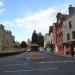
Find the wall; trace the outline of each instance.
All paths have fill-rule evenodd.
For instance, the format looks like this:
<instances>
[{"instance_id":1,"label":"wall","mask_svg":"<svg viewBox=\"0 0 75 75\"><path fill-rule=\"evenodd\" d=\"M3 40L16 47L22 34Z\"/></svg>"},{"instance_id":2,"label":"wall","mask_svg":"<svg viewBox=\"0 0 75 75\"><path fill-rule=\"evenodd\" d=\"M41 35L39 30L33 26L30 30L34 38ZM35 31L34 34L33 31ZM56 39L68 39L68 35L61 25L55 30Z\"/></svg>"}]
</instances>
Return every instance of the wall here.
<instances>
[{"instance_id":1,"label":"wall","mask_svg":"<svg viewBox=\"0 0 75 75\"><path fill-rule=\"evenodd\" d=\"M70 17L66 20L64 21L63 26L63 39L64 43L68 42L75 41L75 39L72 39L72 31L75 31L75 13L74 15ZM67 33L71 34L70 35L70 39L71 40L67 41ZM69 21L73 22L72 23L72 28L70 30L69 25Z\"/></svg>"}]
</instances>

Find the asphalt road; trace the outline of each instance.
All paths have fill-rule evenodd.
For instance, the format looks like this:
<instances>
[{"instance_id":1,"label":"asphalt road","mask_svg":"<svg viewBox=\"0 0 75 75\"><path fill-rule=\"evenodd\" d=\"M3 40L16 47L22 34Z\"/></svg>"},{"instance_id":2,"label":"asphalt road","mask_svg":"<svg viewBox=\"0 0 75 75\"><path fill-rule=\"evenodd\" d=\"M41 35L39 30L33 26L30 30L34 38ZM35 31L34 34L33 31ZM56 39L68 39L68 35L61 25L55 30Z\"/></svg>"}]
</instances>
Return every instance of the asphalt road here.
<instances>
[{"instance_id":1,"label":"asphalt road","mask_svg":"<svg viewBox=\"0 0 75 75\"><path fill-rule=\"evenodd\" d=\"M28 58L28 52L24 52L26 53L22 53L17 55L5 57L1 57L0 60L0 75L75 75L75 58L64 57L55 55L54 54L50 54L43 52L40 53L42 57L43 58L39 61L29 61Z\"/></svg>"}]
</instances>

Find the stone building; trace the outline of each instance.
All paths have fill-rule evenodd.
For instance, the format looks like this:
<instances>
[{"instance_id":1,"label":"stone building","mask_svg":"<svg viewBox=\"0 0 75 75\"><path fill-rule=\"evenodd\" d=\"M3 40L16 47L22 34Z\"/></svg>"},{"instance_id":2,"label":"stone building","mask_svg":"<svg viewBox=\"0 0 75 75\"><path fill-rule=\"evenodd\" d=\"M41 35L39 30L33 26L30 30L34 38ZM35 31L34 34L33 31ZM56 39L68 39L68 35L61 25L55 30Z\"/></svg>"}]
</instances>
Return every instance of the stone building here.
<instances>
[{"instance_id":1,"label":"stone building","mask_svg":"<svg viewBox=\"0 0 75 75\"><path fill-rule=\"evenodd\" d=\"M4 26L1 24L0 25L0 50L4 48L8 48L13 46L14 45L15 37L13 36L11 31L5 30Z\"/></svg>"}]
</instances>

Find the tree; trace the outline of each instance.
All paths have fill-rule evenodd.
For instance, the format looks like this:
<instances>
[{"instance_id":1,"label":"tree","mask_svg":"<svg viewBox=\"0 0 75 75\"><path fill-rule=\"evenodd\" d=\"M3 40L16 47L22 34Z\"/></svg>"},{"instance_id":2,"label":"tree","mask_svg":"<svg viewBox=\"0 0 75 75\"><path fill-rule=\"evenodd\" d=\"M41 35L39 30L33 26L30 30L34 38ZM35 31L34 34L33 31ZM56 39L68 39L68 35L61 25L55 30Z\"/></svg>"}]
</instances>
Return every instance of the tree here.
<instances>
[{"instance_id":1,"label":"tree","mask_svg":"<svg viewBox=\"0 0 75 75\"><path fill-rule=\"evenodd\" d=\"M37 34L37 43L39 46L43 47L44 43L44 37L41 32Z\"/></svg>"},{"instance_id":2,"label":"tree","mask_svg":"<svg viewBox=\"0 0 75 75\"><path fill-rule=\"evenodd\" d=\"M18 48L18 45L15 45L12 47L17 48Z\"/></svg>"},{"instance_id":3,"label":"tree","mask_svg":"<svg viewBox=\"0 0 75 75\"><path fill-rule=\"evenodd\" d=\"M21 48L26 48L27 46L26 42L24 41L22 41L20 45Z\"/></svg>"}]
</instances>

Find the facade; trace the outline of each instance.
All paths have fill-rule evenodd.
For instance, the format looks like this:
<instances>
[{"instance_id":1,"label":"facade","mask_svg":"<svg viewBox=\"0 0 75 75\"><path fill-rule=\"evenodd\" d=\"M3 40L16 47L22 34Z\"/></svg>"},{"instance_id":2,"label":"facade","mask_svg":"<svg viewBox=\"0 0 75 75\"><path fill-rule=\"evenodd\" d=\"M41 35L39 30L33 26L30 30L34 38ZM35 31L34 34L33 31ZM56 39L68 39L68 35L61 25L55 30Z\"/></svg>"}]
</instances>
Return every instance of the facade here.
<instances>
[{"instance_id":1,"label":"facade","mask_svg":"<svg viewBox=\"0 0 75 75\"><path fill-rule=\"evenodd\" d=\"M4 37L4 26L2 25L0 25L0 51L2 49L4 45L3 46L4 43L4 39L3 41Z\"/></svg>"},{"instance_id":2,"label":"facade","mask_svg":"<svg viewBox=\"0 0 75 75\"><path fill-rule=\"evenodd\" d=\"M53 26L50 26L49 29L50 40L50 44L53 44Z\"/></svg>"},{"instance_id":3,"label":"facade","mask_svg":"<svg viewBox=\"0 0 75 75\"><path fill-rule=\"evenodd\" d=\"M28 48L29 47L30 49L31 45L31 42L29 38L27 41Z\"/></svg>"},{"instance_id":4,"label":"facade","mask_svg":"<svg viewBox=\"0 0 75 75\"><path fill-rule=\"evenodd\" d=\"M46 45L50 43L50 36L47 32L44 37L44 48L46 48Z\"/></svg>"},{"instance_id":5,"label":"facade","mask_svg":"<svg viewBox=\"0 0 75 75\"><path fill-rule=\"evenodd\" d=\"M52 49L50 50L54 52L54 48L53 37L53 26L50 26L49 29L49 33L50 37L49 48Z\"/></svg>"},{"instance_id":6,"label":"facade","mask_svg":"<svg viewBox=\"0 0 75 75\"><path fill-rule=\"evenodd\" d=\"M50 51L53 50L53 26L50 26L49 29L49 33L46 33L44 37L44 48L50 48Z\"/></svg>"},{"instance_id":7,"label":"facade","mask_svg":"<svg viewBox=\"0 0 75 75\"><path fill-rule=\"evenodd\" d=\"M65 19L68 15L59 13L57 13L57 17L56 15L57 20L55 24L54 23L55 31L53 31L55 35L53 36L55 40L55 45L56 51L57 52L61 54L64 54L64 50L63 37L63 23ZM56 38L57 39L55 39L55 38Z\"/></svg>"},{"instance_id":8,"label":"facade","mask_svg":"<svg viewBox=\"0 0 75 75\"><path fill-rule=\"evenodd\" d=\"M63 36L64 42L65 48L64 46L65 52L65 53L69 53L69 55L72 49L75 50L75 7L70 6L69 9L69 15L66 19L63 24Z\"/></svg>"},{"instance_id":9,"label":"facade","mask_svg":"<svg viewBox=\"0 0 75 75\"><path fill-rule=\"evenodd\" d=\"M4 48L8 48L13 46L14 44L15 38L12 34L11 31L5 30L3 25L1 23L0 25L0 50Z\"/></svg>"},{"instance_id":10,"label":"facade","mask_svg":"<svg viewBox=\"0 0 75 75\"><path fill-rule=\"evenodd\" d=\"M58 53L57 45L56 40L57 42L56 37L56 23L53 23L53 38L54 50L55 53Z\"/></svg>"}]
</instances>

